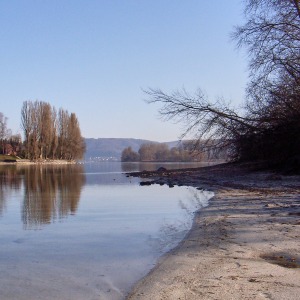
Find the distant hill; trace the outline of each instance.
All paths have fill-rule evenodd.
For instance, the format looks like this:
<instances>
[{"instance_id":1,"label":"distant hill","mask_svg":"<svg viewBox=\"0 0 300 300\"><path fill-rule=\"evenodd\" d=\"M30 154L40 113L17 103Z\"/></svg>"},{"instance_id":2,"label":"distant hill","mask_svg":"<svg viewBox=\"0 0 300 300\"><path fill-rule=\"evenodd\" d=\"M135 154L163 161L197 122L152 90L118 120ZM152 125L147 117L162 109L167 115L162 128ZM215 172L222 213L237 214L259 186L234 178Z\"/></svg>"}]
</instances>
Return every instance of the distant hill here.
<instances>
[{"instance_id":1,"label":"distant hill","mask_svg":"<svg viewBox=\"0 0 300 300\"><path fill-rule=\"evenodd\" d=\"M105 160L109 159L110 160L120 160L123 149L127 147L132 147L133 151L138 151L141 145L145 143L155 143L155 142L147 140L128 138L100 138L96 139L92 138L85 138L86 148L85 159L88 160L92 159Z\"/></svg>"}]
</instances>

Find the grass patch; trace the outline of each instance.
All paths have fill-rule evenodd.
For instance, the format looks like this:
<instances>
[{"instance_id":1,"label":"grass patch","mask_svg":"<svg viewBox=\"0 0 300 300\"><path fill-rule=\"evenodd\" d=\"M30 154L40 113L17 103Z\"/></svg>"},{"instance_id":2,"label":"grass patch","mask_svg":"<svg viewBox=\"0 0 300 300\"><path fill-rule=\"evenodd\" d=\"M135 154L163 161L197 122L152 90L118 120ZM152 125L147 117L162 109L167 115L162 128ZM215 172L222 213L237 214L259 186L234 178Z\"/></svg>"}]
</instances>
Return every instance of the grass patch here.
<instances>
[{"instance_id":1,"label":"grass patch","mask_svg":"<svg viewBox=\"0 0 300 300\"><path fill-rule=\"evenodd\" d=\"M6 155L0 154L0 162L16 162L17 158L16 156L10 155Z\"/></svg>"}]
</instances>

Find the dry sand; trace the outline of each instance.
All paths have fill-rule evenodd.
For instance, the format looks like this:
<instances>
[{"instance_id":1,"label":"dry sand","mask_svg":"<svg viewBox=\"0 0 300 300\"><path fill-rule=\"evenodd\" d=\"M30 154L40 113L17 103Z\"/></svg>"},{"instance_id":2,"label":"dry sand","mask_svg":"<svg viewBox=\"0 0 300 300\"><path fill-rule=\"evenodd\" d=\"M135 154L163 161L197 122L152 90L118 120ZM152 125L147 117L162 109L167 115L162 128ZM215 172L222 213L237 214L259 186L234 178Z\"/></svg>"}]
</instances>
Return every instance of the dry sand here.
<instances>
[{"instance_id":1,"label":"dry sand","mask_svg":"<svg viewBox=\"0 0 300 300\"><path fill-rule=\"evenodd\" d=\"M168 299L266 299L291 300L300 298L300 176L284 176L266 172L254 171L248 166L237 166L218 166L196 170L153 172L134 174L141 177L152 178L154 183L174 185L178 184L187 185L214 190L216 196L210 200L210 205L196 213L192 229L180 245L162 258L154 269L134 287L127 299L151 299L155 300Z\"/></svg>"}]
</instances>

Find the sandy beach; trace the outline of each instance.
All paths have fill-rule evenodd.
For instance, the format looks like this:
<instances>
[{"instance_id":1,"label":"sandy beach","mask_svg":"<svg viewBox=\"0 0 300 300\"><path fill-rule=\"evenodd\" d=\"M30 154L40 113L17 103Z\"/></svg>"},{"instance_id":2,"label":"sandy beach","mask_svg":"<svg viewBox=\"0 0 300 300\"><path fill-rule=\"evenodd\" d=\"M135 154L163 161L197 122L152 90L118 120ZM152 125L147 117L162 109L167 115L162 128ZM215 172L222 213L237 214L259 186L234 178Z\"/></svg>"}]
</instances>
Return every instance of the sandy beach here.
<instances>
[{"instance_id":1,"label":"sandy beach","mask_svg":"<svg viewBox=\"0 0 300 300\"><path fill-rule=\"evenodd\" d=\"M179 246L162 257L154 269L133 288L127 299L247 299L299 299L300 287L300 176L284 175L273 172L259 171L259 165L218 165L208 168L153 172L142 172L129 175L144 178L152 184L185 185L215 191L215 196L210 201L210 205L196 213L193 226L189 233Z\"/></svg>"}]
</instances>

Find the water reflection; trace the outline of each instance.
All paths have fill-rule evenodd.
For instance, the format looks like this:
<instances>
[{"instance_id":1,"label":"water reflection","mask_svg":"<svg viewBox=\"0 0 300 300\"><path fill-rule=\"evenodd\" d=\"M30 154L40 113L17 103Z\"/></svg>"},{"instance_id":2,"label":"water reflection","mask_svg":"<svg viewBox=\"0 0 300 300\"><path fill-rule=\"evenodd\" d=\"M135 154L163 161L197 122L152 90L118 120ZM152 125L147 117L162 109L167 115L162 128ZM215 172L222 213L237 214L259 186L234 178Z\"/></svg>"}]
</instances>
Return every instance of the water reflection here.
<instances>
[{"instance_id":1,"label":"water reflection","mask_svg":"<svg viewBox=\"0 0 300 300\"><path fill-rule=\"evenodd\" d=\"M125 174L129 172L144 171L144 170L151 171L157 170L160 167L164 167L169 170L173 169L186 168L193 168L210 165L210 163L186 163L150 162L92 162L88 162L84 164L86 176L86 185L102 185L106 186L127 185L128 183L128 179ZM140 179L132 176L129 180L132 183L139 183Z\"/></svg>"},{"instance_id":2,"label":"water reflection","mask_svg":"<svg viewBox=\"0 0 300 300\"><path fill-rule=\"evenodd\" d=\"M188 201L184 201L180 200L179 203L180 208L184 210L189 217L192 217L195 211L195 208L200 209L207 206L208 204L208 199L209 199L215 194L212 192L203 190L200 192L196 189L190 189L189 192L189 196L187 200Z\"/></svg>"},{"instance_id":3,"label":"water reflection","mask_svg":"<svg viewBox=\"0 0 300 300\"><path fill-rule=\"evenodd\" d=\"M122 171L126 173L131 172L139 171L140 172L145 170L150 171L154 171L161 167L166 167L164 168L171 170L171 169L192 168L201 167L211 165L216 163L212 162L163 162L122 162L121 165Z\"/></svg>"},{"instance_id":4,"label":"water reflection","mask_svg":"<svg viewBox=\"0 0 300 300\"><path fill-rule=\"evenodd\" d=\"M0 193L0 216L2 215L4 210L5 210L7 197L15 190L20 190L22 184L22 180L21 179L18 175L16 166L15 165L5 166L1 166L0 164L0 188L1 186Z\"/></svg>"},{"instance_id":5,"label":"water reflection","mask_svg":"<svg viewBox=\"0 0 300 300\"><path fill-rule=\"evenodd\" d=\"M85 177L82 166L78 165L36 165L27 167L13 166L6 166L0 169L1 198L0 205L0 213L5 208L7 199L9 198L12 191L20 189L23 185L24 191L23 201L21 205L21 218L24 225L24 229L38 229L41 225L50 223L56 220L60 220L70 214L75 214L79 203L82 186L85 184Z\"/></svg>"},{"instance_id":6,"label":"water reflection","mask_svg":"<svg viewBox=\"0 0 300 300\"><path fill-rule=\"evenodd\" d=\"M195 211L208 206L208 202L211 197L213 197L214 193L209 191L203 190L200 191L194 188L187 188L187 192L185 195L184 199L179 199L178 204L180 208L183 213L184 217L176 219L172 221L166 219L160 227L157 238L149 237L149 243L151 244L155 251L162 252L166 252L168 251L177 245L178 241L182 240L192 226L192 222Z\"/></svg>"},{"instance_id":7,"label":"water reflection","mask_svg":"<svg viewBox=\"0 0 300 300\"><path fill-rule=\"evenodd\" d=\"M37 166L24 169L24 199L22 209L22 220L26 229L38 228L42 224L46 224L65 217L70 214L75 214L77 209L80 198L81 190L85 182L85 178L82 167L77 165L70 166Z\"/></svg>"},{"instance_id":8,"label":"water reflection","mask_svg":"<svg viewBox=\"0 0 300 300\"><path fill-rule=\"evenodd\" d=\"M0 299L4 299L6 295L15 300L40 298L45 299L123 299L131 286L149 271L162 253L169 250L181 240L189 229L192 221L189 215L201 206L205 206L208 198L204 191L197 191L193 188L153 185L149 187L141 187L122 174L121 163L108 164L61 166L6 166L0 170L1 207L7 207L0 219L0 249L1 267L5 272L0 273ZM71 214L76 214L76 217L65 218ZM43 229L29 231L24 229ZM57 222L63 218L64 222ZM50 222L56 223L48 226Z\"/></svg>"}]
</instances>

